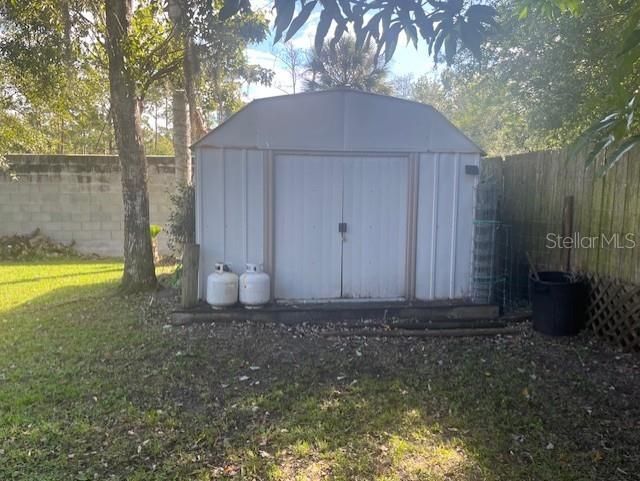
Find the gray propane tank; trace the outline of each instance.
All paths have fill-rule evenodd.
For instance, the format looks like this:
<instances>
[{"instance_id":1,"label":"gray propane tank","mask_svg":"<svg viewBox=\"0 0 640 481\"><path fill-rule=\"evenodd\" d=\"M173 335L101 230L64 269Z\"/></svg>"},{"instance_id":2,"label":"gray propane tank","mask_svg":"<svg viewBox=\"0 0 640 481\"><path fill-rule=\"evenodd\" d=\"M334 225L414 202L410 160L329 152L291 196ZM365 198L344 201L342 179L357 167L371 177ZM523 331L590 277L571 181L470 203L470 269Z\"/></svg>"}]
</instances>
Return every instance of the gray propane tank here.
<instances>
[{"instance_id":1,"label":"gray propane tank","mask_svg":"<svg viewBox=\"0 0 640 481\"><path fill-rule=\"evenodd\" d=\"M262 271L262 267L255 264L246 264L246 271L240 276L239 287L239 296L241 304L248 308L256 308L267 304L270 300L270 279L268 274Z\"/></svg>"},{"instance_id":2,"label":"gray propane tank","mask_svg":"<svg viewBox=\"0 0 640 481\"><path fill-rule=\"evenodd\" d=\"M212 307L217 308L229 307L237 303L238 299L238 278L237 274L230 272L225 264L221 263L216 263L214 272L207 277L207 287L206 300Z\"/></svg>"}]
</instances>

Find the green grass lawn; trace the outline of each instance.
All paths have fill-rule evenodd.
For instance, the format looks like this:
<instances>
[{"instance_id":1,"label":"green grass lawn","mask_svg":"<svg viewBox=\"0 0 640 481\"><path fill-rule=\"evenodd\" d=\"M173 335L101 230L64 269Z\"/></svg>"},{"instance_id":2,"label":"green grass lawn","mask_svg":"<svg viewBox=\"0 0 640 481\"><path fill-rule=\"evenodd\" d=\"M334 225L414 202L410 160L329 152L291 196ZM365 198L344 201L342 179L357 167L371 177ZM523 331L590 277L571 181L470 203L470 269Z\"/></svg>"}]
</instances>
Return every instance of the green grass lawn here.
<instances>
[{"instance_id":1,"label":"green grass lawn","mask_svg":"<svg viewBox=\"0 0 640 481\"><path fill-rule=\"evenodd\" d=\"M511 338L425 339L327 338L311 327L292 328L243 322L185 327L168 326L173 293L168 291L122 297L116 289L122 266L117 261L69 261L0 265L0 480L200 480L223 479L290 480L595 480L638 479L640 464L639 356L614 352L587 335L570 340L548 339L524 329L522 335Z\"/></svg>"}]
</instances>

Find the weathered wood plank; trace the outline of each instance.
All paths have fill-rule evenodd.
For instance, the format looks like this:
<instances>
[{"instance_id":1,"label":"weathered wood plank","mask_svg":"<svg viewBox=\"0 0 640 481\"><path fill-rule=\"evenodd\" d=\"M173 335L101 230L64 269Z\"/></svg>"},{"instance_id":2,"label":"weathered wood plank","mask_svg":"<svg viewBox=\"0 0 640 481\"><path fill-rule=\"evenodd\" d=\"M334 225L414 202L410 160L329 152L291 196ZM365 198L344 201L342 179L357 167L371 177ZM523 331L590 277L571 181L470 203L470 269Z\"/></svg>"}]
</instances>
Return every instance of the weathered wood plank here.
<instances>
[{"instance_id":1,"label":"weathered wood plank","mask_svg":"<svg viewBox=\"0 0 640 481\"><path fill-rule=\"evenodd\" d=\"M550 198L549 210L546 214L553 224L555 233L562 233L562 214L564 194L563 175L564 167L564 158L561 152L555 151L551 153L551 178L552 192ZM565 249L557 248L555 249L546 249L545 252L549 258L549 263L552 270L562 270Z\"/></svg>"},{"instance_id":2,"label":"weathered wood plank","mask_svg":"<svg viewBox=\"0 0 640 481\"><path fill-rule=\"evenodd\" d=\"M191 307L197 304L198 300L198 277L199 255L199 244L185 244L184 247L182 263L181 292L181 303L182 307L187 308Z\"/></svg>"},{"instance_id":3,"label":"weathered wood plank","mask_svg":"<svg viewBox=\"0 0 640 481\"><path fill-rule=\"evenodd\" d=\"M598 173L605 161L602 155L586 170L584 160L586 152L570 156L567 151L549 151L514 155L506 158L503 164L504 202L502 210L502 221L511 226L511 247L513 255L509 267L510 278L515 286L514 294L521 295L528 269L524 252L530 252L534 263L541 269L563 269L566 265L566 249L545 249L546 234L550 232L560 234L562 230L562 216L564 199L568 195L574 195L573 231L565 234L578 234L586 242L587 246L574 249L571 255L572 269L618 278L631 282L640 282L640 187L640 149L636 149L628 154L604 177ZM622 236L628 233L636 234L637 249L618 249L613 245L603 245L601 235L609 239L614 234Z\"/></svg>"},{"instance_id":4,"label":"weathered wood plank","mask_svg":"<svg viewBox=\"0 0 640 481\"><path fill-rule=\"evenodd\" d=\"M568 154L570 161L568 175L570 179L572 174L573 188L573 216L572 235L578 230L580 222L582 210L582 206L580 202L583 191L584 170L578 162L577 156ZM571 253L570 260L572 269L580 272L581 252L580 248L574 248Z\"/></svg>"},{"instance_id":5,"label":"weathered wood plank","mask_svg":"<svg viewBox=\"0 0 640 481\"><path fill-rule=\"evenodd\" d=\"M627 153L617 164L610 173L613 193L613 202L611 224L611 234L616 237L614 241L616 244L611 246L611 253L609 263L609 275L618 276L623 273L623 265L625 257L625 250L621 245L624 228L624 222L625 212L627 208L628 182L628 171L629 165Z\"/></svg>"},{"instance_id":6,"label":"weathered wood plank","mask_svg":"<svg viewBox=\"0 0 640 481\"><path fill-rule=\"evenodd\" d=\"M305 322L318 323L330 321L340 321L370 319L410 319L424 321L438 321L495 320L499 315L499 308L495 305L478 305L472 304L431 306L415 305L398 303L386 305L374 302L370 303L333 303L299 306L291 306L275 304L259 309L247 309L240 307L234 307L216 310L209 308L177 311L172 314L173 323L181 325L197 322L240 321L280 322L287 324L297 324Z\"/></svg>"},{"instance_id":7,"label":"weathered wood plank","mask_svg":"<svg viewBox=\"0 0 640 481\"><path fill-rule=\"evenodd\" d=\"M562 237L571 237L573 232L574 210L574 195L567 195L564 199L563 211L562 232ZM563 270L571 273L571 254L573 249L571 245L564 248Z\"/></svg>"},{"instance_id":8,"label":"weathered wood plank","mask_svg":"<svg viewBox=\"0 0 640 481\"><path fill-rule=\"evenodd\" d=\"M554 200L556 186L558 165L553 151L543 153L544 163L542 166L543 174L543 184L540 189L537 196L541 204L541 209L536 224L538 232L542 235L546 235L545 231L550 232L559 233L560 231L555 215ZM553 257L556 250L544 248L546 250L536 249L535 262L541 266L541 269L554 270L554 262Z\"/></svg>"},{"instance_id":9,"label":"weathered wood plank","mask_svg":"<svg viewBox=\"0 0 640 481\"><path fill-rule=\"evenodd\" d=\"M591 237L599 236L601 232L601 221L603 205L605 194L605 183L604 179L597 171L601 164L601 160L597 159L590 167L593 173L593 179L594 179L592 196L590 226ZM599 266L600 251L599 244L589 249L589 259L590 271L594 272L598 272Z\"/></svg>"},{"instance_id":10,"label":"weathered wood plank","mask_svg":"<svg viewBox=\"0 0 640 481\"><path fill-rule=\"evenodd\" d=\"M603 198L601 206L600 214L599 231L609 238L612 233L612 222L614 213L616 184L615 177L615 172L610 172L609 175L604 176L603 181L604 185L603 192ZM612 258L614 253L612 248L602 241L599 246L598 267L598 272L604 275L611 276L612 270Z\"/></svg>"},{"instance_id":11,"label":"weathered wood plank","mask_svg":"<svg viewBox=\"0 0 640 481\"><path fill-rule=\"evenodd\" d=\"M628 222L625 222L625 232L633 235L633 239L635 243L635 247L630 249L630 253L628 269L622 279L635 283L640 284L640 150L637 149L630 152L629 161L633 167L632 172L629 177L632 187L629 191L631 194L629 209L630 214Z\"/></svg>"},{"instance_id":12,"label":"weathered wood plank","mask_svg":"<svg viewBox=\"0 0 640 481\"><path fill-rule=\"evenodd\" d=\"M591 199L593 188L593 169L589 170L585 166L583 157L579 155L575 155L576 163L576 170L580 172L581 184L576 193L576 203L578 206L577 222L575 224L575 232L583 236L590 236ZM578 248L576 254L576 269L583 272L589 270L588 256L589 252L588 249Z\"/></svg>"},{"instance_id":13,"label":"weathered wood plank","mask_svg":"<svg viewBox=\"0 0 640 481\"><path fill-rule=\"evenodd\" d=\"M369 330L365 329L357 330L348 330L320 332L321 335L328 337L351 337L355 336L362 337L459 337L482 336L511 335L519 335L522 331L518 328L510 328L488 328L466 329L445 329L420 331L412 330Z\"/></svg>"}]
</instances>

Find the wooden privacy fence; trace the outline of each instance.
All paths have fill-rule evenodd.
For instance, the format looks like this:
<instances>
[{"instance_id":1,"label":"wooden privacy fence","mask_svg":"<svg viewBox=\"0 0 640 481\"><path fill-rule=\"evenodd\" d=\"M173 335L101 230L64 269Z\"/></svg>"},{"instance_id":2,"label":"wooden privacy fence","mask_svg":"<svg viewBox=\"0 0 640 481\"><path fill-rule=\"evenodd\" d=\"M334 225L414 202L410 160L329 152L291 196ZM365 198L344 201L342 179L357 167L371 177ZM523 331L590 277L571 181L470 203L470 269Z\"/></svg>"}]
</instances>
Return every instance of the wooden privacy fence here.
<instances>
[{"instance_id":1,"label":"wooden privacy fence","mask_svg":"<svg viewBox=\"0 0 640 481\"><path fill-rule=\"evenodd\" d=\"M634 149L623 158L603 177L596 173L603 163L601 158L590 169L585 169L584 158L570 155L565 151L546 151L486 159L484 172L497 178L501 189L500 219L505 225L504 262L512 296L517 299L527 299L528 253L539 270L565 270L568 262L571 270L585 276L591 287L591 304L588 311L589 322L594 331L627 348L640 348L640 149ZM567 227L567 200L572 198L572 226Z\"/></svg>"}]
</instances>

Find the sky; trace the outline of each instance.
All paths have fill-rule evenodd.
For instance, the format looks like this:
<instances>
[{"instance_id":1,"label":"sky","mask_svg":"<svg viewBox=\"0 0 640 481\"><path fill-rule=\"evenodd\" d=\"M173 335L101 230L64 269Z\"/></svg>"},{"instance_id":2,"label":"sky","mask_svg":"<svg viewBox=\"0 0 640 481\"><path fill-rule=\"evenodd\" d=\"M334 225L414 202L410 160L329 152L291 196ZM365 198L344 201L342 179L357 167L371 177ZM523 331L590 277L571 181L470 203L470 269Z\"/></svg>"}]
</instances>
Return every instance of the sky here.
<instances>
[{"instance_id":1,"label":"sky","mask_svg":"<svg viewBox=\"0 0 640 481\"><path fill-rule=\"evenodd\" d=\"M249 63L256 64L274 71L275 75L271 86L251 85L245 93L246 100L292 93L290 74L286 71L285 67L275 54L284 46L280 43L273 46L273 38L271 34L264 42L249 46L247 53ZM428 55L426 45L423 41L416 50L412 44L407 44L401 37L390 65L391 76L404 75L409 74L416 78L428 73L434 74L435 70L433 59ZM290 41L297 49L307 50L312 47L316 26L319 16L319 12L314 12L302 28ZM269 18L274 19L267 4L261 8Z\"/></svg>"}]
</instances>

